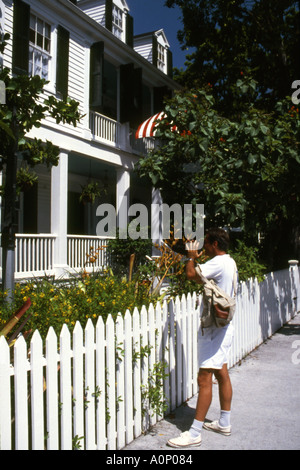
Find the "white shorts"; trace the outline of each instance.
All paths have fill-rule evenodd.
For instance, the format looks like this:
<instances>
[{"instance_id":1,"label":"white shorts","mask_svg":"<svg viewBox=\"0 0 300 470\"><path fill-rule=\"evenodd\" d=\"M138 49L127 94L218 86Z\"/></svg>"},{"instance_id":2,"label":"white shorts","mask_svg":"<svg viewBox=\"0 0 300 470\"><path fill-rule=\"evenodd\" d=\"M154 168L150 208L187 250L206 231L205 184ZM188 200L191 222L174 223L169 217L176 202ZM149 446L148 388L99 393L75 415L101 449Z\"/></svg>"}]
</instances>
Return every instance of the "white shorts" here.
<instances>
[{"instance_id":1,"label":"white shorts","mask_svg":"<svg viewBox=\"0 0 300 470\"><path fill-rule=\"evenodd\" d=\"M203 336L201 328L199 329L198 338L198 362L199 368L222 369L223 365L227 363L230 348L232 344L234 329L233 325L231 323L227 326L222 328L212 327L203 329Z\"/></svg>"}]
</instances>

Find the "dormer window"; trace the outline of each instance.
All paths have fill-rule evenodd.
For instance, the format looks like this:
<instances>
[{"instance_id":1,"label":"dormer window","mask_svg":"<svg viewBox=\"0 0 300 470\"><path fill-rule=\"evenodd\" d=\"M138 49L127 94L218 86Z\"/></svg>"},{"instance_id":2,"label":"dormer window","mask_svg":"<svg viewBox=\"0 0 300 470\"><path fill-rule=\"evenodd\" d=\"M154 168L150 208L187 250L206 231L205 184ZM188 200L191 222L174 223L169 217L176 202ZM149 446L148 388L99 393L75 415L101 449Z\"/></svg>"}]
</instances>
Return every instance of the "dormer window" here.
<instances>
[{"instance_id":1,"label":"dormer window","mask_svg":"<svg viewBox=\"0 0 300 470\"><path fill-rule=\"evenodd\" d=\"M128 45L133 48L133 18L129 13L129 9L126 0L78 0L77 5L88 15L111 32L117 38Z\"/></svg>"},{"instance_id":2,"label":"dormer window","mask_svg":"<svg viewBox=\"0 0 300 470\"><path fill-rule=\"evenodd\" d=\"M172 53L170 50L170 46L163 30L163 29L157 31L141 34L134 37L134 50L144 57L147 60L153 64L157 69L171 77L172 77Z\"/></svg>"},{"instance_id":3,"label":"dormer window","mask_svg":"<svg viewBox=\"0 0 300 470\"><path fill-rule=\"evenodd\" d=\"M123 29L123 14L122 10L115 5L113 5L112 14L112 31L114 35L120 39L122 39Z\"/></svg>"}]
</instances>

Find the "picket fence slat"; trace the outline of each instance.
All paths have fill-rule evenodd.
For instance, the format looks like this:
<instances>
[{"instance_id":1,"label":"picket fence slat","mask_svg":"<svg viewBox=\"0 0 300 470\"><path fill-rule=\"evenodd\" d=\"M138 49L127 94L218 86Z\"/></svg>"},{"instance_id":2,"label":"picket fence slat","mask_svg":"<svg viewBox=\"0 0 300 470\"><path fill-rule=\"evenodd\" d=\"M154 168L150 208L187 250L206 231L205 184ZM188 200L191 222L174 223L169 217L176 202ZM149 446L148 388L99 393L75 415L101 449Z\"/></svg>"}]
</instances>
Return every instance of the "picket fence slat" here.
<instances>
[{"instance_id":1,"label":"picket fence slat","mask_svg":"<svg viewBox=\"0 0 300 470\"><path fill-rule=\"evenodd\" d=\"M107 371L107 382L108 386L107 401L107 413L109 414L107 428L107 440L108 450L116 450L116 409L115 405L116 401L116 375L115 366L116 362L115 357L115 324L113 319L110 314L106 323L106 335L107 347L106 351L107 359L106 365Z\"/></svg>"},{"instance_id":2,"label":"picket fence slat","mask_svg":"<svg viewBox=\"0 0 300 470\"><path fill-rule=\"evenodd\" d=\"M125 414L125 373L123 357L124 353L124 323L122 315L119 314L117 318L116 325L116 334L117 342L116 346L117 350L116 371L116 382L117 404L117 448L123 448L126 443L125 433L126 435Z\"/></svg>"},{"instance_id":3,"label":"picket fence slat","mask_svg":"<svg viewBox=\"0 0 300 470\"><path fill-rule=\"evenodd\" d=\"M140 318L138 310L135 307L133 314L133 355L134 353L133 362L134 367L133 372L133 384L134 406L134 437L136 438L141 434L142 430L141 422L142 418L142 403L140 390L141 384L141 372L140 349L141 345L140 334Z\"/></svg>"},{"instance_id":4,"label":"picket fence slat","mask_svg":"<svg viewBox=\"0 0 300 470\"><path fill-rule=\"evenodd\" d=\"M95 341L94 337L95 333L93 324L90 318L86 324L85 335L85 388L84 392L85 396L85 407L86 429L85 435L86 445L86 450L95 450L96 448L95 423L94 419L95 415L95 349L94 347Z\"/></svg>"},{"instance_id":5,"label":"picket fence slat","mask_svg":"<svg viewBox=\"0 0 300 470\"><path fill-rule=\"evenodd\" d=\"M81 326L79 322L76 322L73 333L73 402L73 408L74 436L76 440L81 438L84 434L84 365L84 354L83 335L83 331ZM85 449L85 442L81 442L82 448Z\"/></svg>"},{"instance_id":6,"label":"picket fence slat","mask_svg":"<svg viewBox=\"0 0 300 470\"><path fill-rule=\"evenodd\" d=\"M176 354L175 331L175 308L174 299L171 299L169 306L170 307L169 314L169 349L170 357L169 355L170 373L170 407L173 411L176 407L176 398L177 394L176 379ZM177 344L180 344L178 337L177 339ZM177 365L180 367L180 364Z\"/></svg>"},{"instance_id":7,"label":"picket fence slat","mask_svg":"<svg viewBox=\"0 0 300 470\"><path fill-rule=\"evenodd\" d=\"M48 332L46 339L46 389L47 411L47 425L46 429L47 443L47 450L55 450L59 449L59 422L58 399L58 359L57 338L53 328L51 327Z\"/></svg>"},{"instance_id":8,"label":"picket fence slat","mask_svg":"<svg viewBox=\"0 0 300 470\"><path fill-rule=\"evenodd\" d=\"M71 335L65 323L60 334L60 396L61 398L60 403L61 425L61 450L72 450L72 397L71 393L72 389L71 374Z\"/></svg>"},{"instance_id":9,"label":"picket fence slat","mask_svg":"<svg viewBox=\"0 0 300 470\"><path fill-rule=\"evenodd\" d=\"M28 429L29 425L28 418L28 404L27 400L28 390L28 381L27 379L28 369L27 348L24 340L22 336L15 344L14 349L14 365L15 379L14 383L15 387L15 404L16 438L16 450L28 450Z\"/></svg>"},{"instance_id":10,"label":"picket fence slat","mask_svg":"<svg viewBox=\"0 0 300 470\"><path fill-rule=\"evenodd\" d=\"M105 326L102 317L99 317L97 322L96 329L96 390L95 390L97 399L96 416L97 444L97 450L105 450L106 448L107 437L106 430L106 381L105 374L106 370L105 359Z\"/></svg>"},{"instance_id":11,"label":"picket fence slat","mask_svg":"<svg viewBox=\"0 0 300 470\"><path fill-rule=\"evenodd\" d=\"M11 396L10 373L10 354L9 347L3 335L0 339L0 405L0 449L10 449L12 435L10 421L11 423Z\"/></svg>"},{"instance_id":12,"label":"picket fence slat","mask_svg":"<svg viewBox=\"0 0 300 470\"><path fill-rule=\"evenodd\" d=\"M18 338L13 347L9 347L4 337L0 337L0 449L67 450L71 449L104 450L121 449L165 416L158 407L166 402L166 414L170 412L197 393L198 359L198 343L201 339L200 321L201 299L194 293L166 300L161 304L118 315L115 321L110 314L105 322L99 317L95 326L89 319L84 329L78 322L71 333L65 324L58 337L51 326L45 340L45 349L39 331L35 332L28 348L23 337ZM239 284L238 289L236 313L233 320L235 333L229 359L229 368L238 363L241 359L269 337L300 310L299 268L293 268L268 275L264 281L251 280ZM162 381L159 366L165 366L166 375ZM161 387L161 394L155 395L153 387Z\"/></svg>"},{"instance_id":13,"label":"picket fence slat","mask_svg":"<svg viewBox=\"0 0 300 470\"><path fill-rule=\"evenodd\" d=\"M44 365L42 349L42 340L38 331L35 331L32 338L30 346L31 353L30 357L31 361L30 363L31 381L31 403L32 425L32 450L44 450L44 422L43 381L43 367Z\"/></svg>"},{"instance_id":14,"label":"picket fence slat","mask_svg":"<svg viewBox=\"0 0 300 470\"><path fill-rule=\"evenodd\" d=\"M132 325L132 318L131 313L127 309L125 316L124 335L125 333L124 342L124 375L125 397L125 420L126 444L129 444L133 439L133 426L134 424L133 415L133 367L134 367L132 359L133 350Z\"/></svg>"}]
</instances>

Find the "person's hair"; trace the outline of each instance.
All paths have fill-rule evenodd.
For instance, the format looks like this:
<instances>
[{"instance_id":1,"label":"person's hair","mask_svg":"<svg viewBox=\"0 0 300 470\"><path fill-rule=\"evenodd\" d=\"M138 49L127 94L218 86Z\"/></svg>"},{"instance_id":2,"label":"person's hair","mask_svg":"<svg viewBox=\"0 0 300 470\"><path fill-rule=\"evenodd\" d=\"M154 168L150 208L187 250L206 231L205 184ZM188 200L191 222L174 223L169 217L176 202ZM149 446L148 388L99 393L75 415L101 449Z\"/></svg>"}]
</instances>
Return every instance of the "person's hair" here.
<instances>
[{"instance_id":1,"label":"person's hair","mask_svg":"<svg viewBox=\"0 0 300 470\"><path fill-rule=\"evenodd\" d=\"M227 252L227 251L229 247L229 242L230 242L228 233L224 230L220 228L212 228L207 231L207 235L209 243L211 244L216 241L218 242L218 248L223 251Z\"/></svg>"}]
</instances>

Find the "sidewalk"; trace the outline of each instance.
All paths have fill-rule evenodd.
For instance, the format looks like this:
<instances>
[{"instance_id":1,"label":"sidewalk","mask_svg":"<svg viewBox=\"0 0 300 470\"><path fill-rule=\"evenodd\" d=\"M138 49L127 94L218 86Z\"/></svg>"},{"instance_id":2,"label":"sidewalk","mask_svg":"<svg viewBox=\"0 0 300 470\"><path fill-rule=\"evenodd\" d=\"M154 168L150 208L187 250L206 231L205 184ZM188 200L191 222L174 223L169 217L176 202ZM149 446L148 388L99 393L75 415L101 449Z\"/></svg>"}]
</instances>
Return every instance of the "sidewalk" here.
<instances>
[{"instance_id":1,"label":"sidewalk","mask_svg":"<svg viewBox=\"0 0 300 470\"><path fill-rule=\"evenodd\" d=\"M232 436L226 437L206 430L202 430L202 446L197 448L192 448L194 452L204 450L300 450L300 313L293 319L238 365L229 370L233 388L232 419ZM122 450L128 450L179 451L165 445L168 439L178 435L189 428L194 418L197 396L195 396L154 427L149 433L138 438ZM213 400L207 418L209 420L217 419L219 415L218 386L213 384Z\"/></svg>"}]
</instances>

